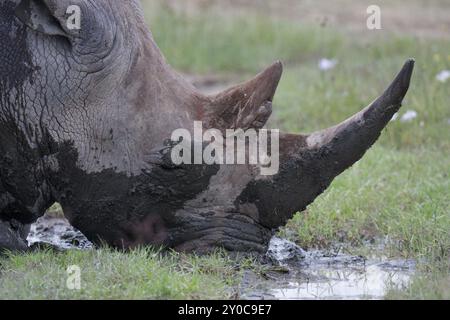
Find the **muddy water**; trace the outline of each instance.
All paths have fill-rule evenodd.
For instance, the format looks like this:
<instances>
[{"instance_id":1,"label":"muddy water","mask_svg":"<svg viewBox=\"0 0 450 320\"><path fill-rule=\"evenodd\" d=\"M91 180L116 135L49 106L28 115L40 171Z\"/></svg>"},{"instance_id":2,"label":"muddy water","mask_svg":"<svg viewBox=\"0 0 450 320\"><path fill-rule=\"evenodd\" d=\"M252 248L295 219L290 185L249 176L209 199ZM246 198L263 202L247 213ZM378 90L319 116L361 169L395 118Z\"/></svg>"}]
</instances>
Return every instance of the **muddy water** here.
<instances>
[{"instance_id":1,"label":"muddy water","mask_svg":"<svg viewBox=\"0 0 450 320\"><path fill-rule=\"evenodd\" d=\"M411 260L366 259L362 257L348 255L340 253L315 250L306 252L291 242L275 237L272 241L268 254L274 264L278 264L281 269L267 272L263 278L249 272L244 275L241 297L248 299L290 299L294 300L315 299L383 299L389 288L407 286L415 269L415 262Z\"/></svg>"},{"instance_id":2,"label":"muddy water","mask_svg":"<svg viewBox=\"0 0 450 320\"><path fill-rule=\"evenodd\" d=\"M377 299L382 299L389 287L399 287L406 286L414 272L415 266L414 261L405 260L369 259L328 251L315 250L311 251L305 251L293 243L280 238L274 237L271 242L267 255L270 263L266 271L261 274L257 274L251 271L246 271L240 286L240 298L245 299ZM37 248L50 247L57 250L80 249L92 249L93 245L86 239L82 233L72 227L66 219L49 216L44 216L32 225L28 239L30 246Z\"/></svg>"},{"instance_id":3,"label":"muddy water","mask_svg":"<svg viewBox=\"0 0 450 320\"><path fill-rule=\"evenodd\" d=\"M402 271L385 269L376 264L372 264L363 268L352 268L346 267L336 268L323 267L309 268L303 272L303 274L283 283L279 283L268 292L276 298L281 299L382 299L386 293L388 286L407 286L411 273Z\"/></svg>"}]
</instances>

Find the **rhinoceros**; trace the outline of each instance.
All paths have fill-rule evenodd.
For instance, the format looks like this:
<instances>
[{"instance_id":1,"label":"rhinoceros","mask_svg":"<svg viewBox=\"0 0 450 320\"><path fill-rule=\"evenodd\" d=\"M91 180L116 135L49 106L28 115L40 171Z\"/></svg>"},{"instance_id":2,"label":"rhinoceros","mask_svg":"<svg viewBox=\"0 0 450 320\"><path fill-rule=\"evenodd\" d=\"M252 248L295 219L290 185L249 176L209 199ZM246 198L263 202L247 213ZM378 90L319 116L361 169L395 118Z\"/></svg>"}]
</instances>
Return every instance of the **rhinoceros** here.
<instances>
[{"instance_id":1,"label":"rhinoceros","mask_svg":"<svg viewBox=\"0 0 450 320\"><path fill-rule=\"evenodd\" d=\"M175 164L171 152L178 144L170 138L175 130L182 128L192 132L194 122L201 122L204 130L253 129L261 132L272 112L272 103L282 72L282 62L276 62L251 80L215 95L204 95L169 66L145 24L141 4L136 0L0 0L0 248L12 250L26 250L28 226L42 216L53 203L59 202L69 222L95 243L105 243L113 247L125 249L148 245L164 247L182 251L207 252L219 247L230 251L265 252L273 233L296 213L302 211L329 186L333 179L360 159L379 137L383 129L399 109L409 87L415 61L409 59L386 91L365 109L336 126L307 135L279 133L279 170L273 175L261 175L261 164ZM68 6L76 6L81 16L79 29L67 23L71 14Z\"/></svg>"}]
</instances>

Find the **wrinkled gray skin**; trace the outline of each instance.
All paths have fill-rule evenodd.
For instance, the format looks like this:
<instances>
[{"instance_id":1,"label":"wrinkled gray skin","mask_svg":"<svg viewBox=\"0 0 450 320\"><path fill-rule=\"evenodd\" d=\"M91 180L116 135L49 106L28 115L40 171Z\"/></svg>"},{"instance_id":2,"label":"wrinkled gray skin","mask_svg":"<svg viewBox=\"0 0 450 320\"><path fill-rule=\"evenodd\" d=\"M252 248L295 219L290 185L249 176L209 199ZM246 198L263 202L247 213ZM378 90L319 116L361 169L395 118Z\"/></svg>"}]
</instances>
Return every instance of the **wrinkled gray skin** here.
<instances>
[{"instance_id":1,"label":"wrinkled gray skin","mask_svg":"<svg viewBox=\"0 0 450 320\"><path fill-rule=\"evenodd\" d=\"M243 165L173 165L169 156L173 143L167 142L173 130L180 128L192 129L194 120L202 120L207 128L261 128L271 115L271 102L282 72L281 63L277 62L252 80L212 97L203 96L168 66L144 24L140 3L134 0L0 0L0 249L26 250L27 225L35 221L55 201L60 202L69 221L95 243L103 241L115 247L130 248L141 245L162 245L179 250L205 252L219 246L228 250L264 252L274 230L285 223L296 211L301 211L326 189L335 177L362 157L400 106L408 88L414 62L409 60L387 91L367 108L338 126L308 135L280 135L280 173L274 176L260 176L259 166ZM68 30L66 8L74 4L79 5L82 12L81 30Z\"/></svg>"}]
</instances>

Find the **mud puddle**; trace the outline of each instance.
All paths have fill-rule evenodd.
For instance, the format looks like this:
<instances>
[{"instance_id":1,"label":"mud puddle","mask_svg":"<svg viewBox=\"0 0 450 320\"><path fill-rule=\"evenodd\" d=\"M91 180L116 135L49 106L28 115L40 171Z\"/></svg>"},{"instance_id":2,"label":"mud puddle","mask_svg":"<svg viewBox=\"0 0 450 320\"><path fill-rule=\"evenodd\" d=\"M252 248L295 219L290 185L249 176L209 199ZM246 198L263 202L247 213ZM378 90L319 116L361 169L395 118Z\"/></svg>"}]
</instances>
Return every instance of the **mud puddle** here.
<instances>
[{"instance_id":1,"label":"mud puddle","mask_svg":"<svg viewBox=\"0 0 450 320\"><path fill-rule=\"evenodd\" d=\"M367 259L363 257L354 256L333 252L315 250L306 252L291 242L276 237L272 239L268 255L273 263L279 267L260 276L248 271L244 276L241 288L241 297L245 299L271 299L294 300L321 299L383 299L389 288L397 287L401 288L407 285L415 271L415 262L411 260L391 260L376 258Z\"/></svg>"},{"instance_id":2,"label":"mud puddle","mask_svg":"<svg viewBox=\"0 0 450 320\"><path fill-rule=\"evenodd\" d=\"M271 242L267 255L270 267L260 274L250 271L245 272L240 288L240 299L290 299L294 300L313 299L383 299L388 289L394 287L402 287L407 285L415 271L415 262L411 260L393 260L374 258L367 259L363 257L348 255L331 250L319 250L305 251L290 241L274 237ZM32 225L28 241L30 246L35 248L50 247L59 251L73 249L93 249L92 245L81 232L72 227L66 219L45 215Z\"/></svg>"}]
</instances>

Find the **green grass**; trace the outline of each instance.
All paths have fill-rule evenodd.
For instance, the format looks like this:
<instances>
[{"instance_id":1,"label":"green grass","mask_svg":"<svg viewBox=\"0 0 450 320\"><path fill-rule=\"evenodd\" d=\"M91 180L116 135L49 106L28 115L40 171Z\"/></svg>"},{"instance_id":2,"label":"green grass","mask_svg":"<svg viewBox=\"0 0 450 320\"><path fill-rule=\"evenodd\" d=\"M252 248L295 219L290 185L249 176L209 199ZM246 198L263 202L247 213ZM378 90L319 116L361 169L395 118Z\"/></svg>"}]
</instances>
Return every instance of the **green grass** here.
<instances>
[{"instance_id":1,"label":"green grass","mask_svg":"<svg viewBox=\"0 0 450 320\"><path fill-rule=\"evenodd\" d=\"M239 272L235 269L232 261L225 255L219 252L206 257L190 256L175 253L163 254L151 249L141 249L126 253L103 248L91 251L69 251L62 253L56 253L52 251L45 251L20 255L14 254L0 260L0 299L159 299L203 299L232 298L235 293L233 289L239 279ZM69 275L66 270L73 265L79 266L81 273L81 290L69 290L66 285Z\"/></svg>"},{"instance_id":2,"label":"green grass","mask_svg":"<svg viewBox=\"0 0 450 320\"><path fill-rule=\"evenodd\" d=\"M286 62L295 62L313 56L318 52L322 52L332 55L342 46L342 36L334 32L326 32L321 29L305 25L294 25L289 22L260 16L247 12L231 16L224 14L217 10L207 9L200 14L187 14L172 10L167 6L160 5L158 1L150 1L147 5L147 19L152 30L153 36L170 63L180 70L198 73L223 72L255 72L275 60L282 59Z\"/></svg>"},{"instance_id":3,"label":"green grass","mask_svg":"<svg viewBox=\"0 0 450 320\"><path fill-rule=\"evenodd\" d=\"M274 102L275 110L271 126L294 132L309 132L338 123L366 105L382 92L408 57L416 57L417 64L411 88L401 113L409 109L418 112L418 118L408 123L392 122L377 144L359 163L336 179L330 188L303 213L299 213L281 232L304 247L325 247L335 242L345 242L356 250L377 238L388 238L383 256L417 258L420 271L407 288L389 291L387 299L450 298L449 264L450 258L450 161L449 157L450 145L450 83L441 83L435 80L436 73L444 69L450 69L450 41L446 40L406 37L389 33L354 35L342 30L303 24L299 22L263 17L247 11L232 16L208 8L200 13L178 13L155 1L146 4L147 16L155 38L171 65L182 71L195 74L224 73L240 74L243 79L257 72L275 60L285 61L285 73ZM0 260L0 298L132 298L136 299L191 298L232 298L240 273L226 255L220 253L204 257L177 254L159 255L151 250L139 250L127 253L101 249L89 252L74 251L57 254L46 251L23 255L11 255ZM70 291L65 288L67 266L79 264L82 271L82 291ZM318 71L317 64L321 57L334 58L340 62L335 69L325 72Z\"/></svg>"}]
</instances>

